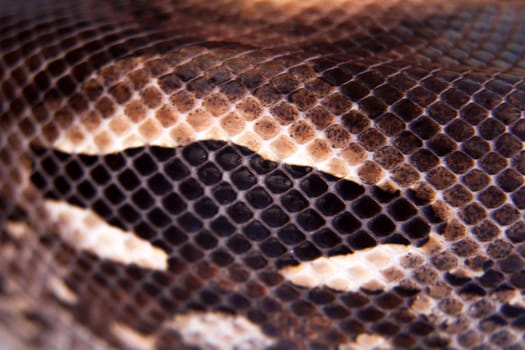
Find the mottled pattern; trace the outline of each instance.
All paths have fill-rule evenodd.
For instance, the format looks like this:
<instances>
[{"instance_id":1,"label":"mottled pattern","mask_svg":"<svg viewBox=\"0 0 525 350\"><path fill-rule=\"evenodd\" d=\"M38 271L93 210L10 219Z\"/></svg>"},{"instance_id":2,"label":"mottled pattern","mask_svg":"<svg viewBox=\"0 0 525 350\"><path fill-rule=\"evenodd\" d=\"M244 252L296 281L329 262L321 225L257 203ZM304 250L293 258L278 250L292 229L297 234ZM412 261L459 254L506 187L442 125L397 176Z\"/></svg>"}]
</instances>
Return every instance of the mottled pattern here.
<instances>
[{"instance_id":1,"label":"mottled pattern","mask_svg":"<svg viewBox=\"0 0 525 350\"><path fill-rule=\"evenodd\" d=\"M125 1L3 1L0 5L0 326L29 348L196 348L200 342L186 339L180 321L193 314L221 315L259 333L257 343L275 349L351 349L371 339L382 347L415 348L523 349L525 322L525 184L525 118L525 5L518 1L355 1L349 0L255 1ZM383 289L337 290L325 286L303 287L286 280L280 269L385 244L414 245L421 254L407 257L395 272L397 287ZM167 269L156 269L112 259L64 239L70 218L53 216L45 206L50 201L60 201L99 216L116 229L144 240L168 256Z\"/></svg>"}]
</instances>

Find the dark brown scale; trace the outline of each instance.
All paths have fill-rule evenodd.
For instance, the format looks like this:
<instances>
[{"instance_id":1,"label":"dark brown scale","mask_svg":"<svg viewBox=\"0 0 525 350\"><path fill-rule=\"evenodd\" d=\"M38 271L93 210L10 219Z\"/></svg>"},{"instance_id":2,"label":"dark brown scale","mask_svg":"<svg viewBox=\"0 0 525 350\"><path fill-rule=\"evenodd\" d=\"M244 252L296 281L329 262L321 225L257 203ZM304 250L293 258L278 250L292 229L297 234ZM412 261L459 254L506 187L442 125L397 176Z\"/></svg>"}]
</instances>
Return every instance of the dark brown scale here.
<instances>
[{"instance_id":1,"label":"dark brown scale","mask_svg":"<svg viewBox=\"0 0 525 350\"><path fill-rule=\"evenodd\" d=\"M495 144L495 148L498 153L504 157L508 158L512 157L516 154L521 150L523 146L521 141L515 136L509 133L505 133L496 140Z\"/></svg>"},{"instance_id":2,"label":"dark brown scale","mask_svg":"<svg viewBox=\"0 0 525 350\"><path fill-rule=\"evenodd\" d=\"M450 89L446 91L441 95L442 100L454 108L459 109L463 106L468 102L469 102L469 95L463 93L454 89Z\"/></svg>"},{"instance_id":3,"label":"dark brown scale","mask_svg":"<svg viewBox=\"0 0 525 350\"><path fill-rule=\"evenodd\" d=\"M359 134L359 140L361 144L366 150L371 151L376 151L380 148L386 143L386 139L384 135L376 129L371 128L364 131Z\"/></svg>"},{"instance_id":4,"label":"dark brown scale","mask_svg":"<svg viewBox=\"0 0 525 350\"><path fill-rule=\"evenodd\" d=\"M426 107L431 105L436 99L436 95L430 91L420 86L418 86L408 92L408 97L413 101L422 107ZM438 103L433 108L433 113L437 115L438 112L446 112L446 108L439 108L443 106Z\"/></svg>"},{"instance_id":5,"label":"dark brown scale","mask_svg":"<svg viewBox=\"0 0 525 350\"><path fill-rule=\"evenodd\" d=\"M386 146L374 152L374 159L378 164L384 168L389 170L395 167L402 162L404 158L402 154L395 148L391 146Z\"/></svg>"},{"instance_id":6,"label":"dark brown scale","mask_svg":"<svg viewBox=\"0 0 525 350\"><path fill-rule=\"evenodd\" d=\"M411 100L407 99L402 99L396 103L393 107L393 111L402 119L407 122L409 122L415 119L421 115L423 111L421 107L420 107Z\"/></svg>"},{"instance_id":7,"label":"dark brown scale","mask_svg":"<svg viewBox=\"0 0 525 350\"><path fill-rule=\"evenodd\" d=\"M439 163L439 158L432 152L426 149L420 149L412 155L410 159L412 163L419 171L426 172L436 167Z\"/></svg>"},{"instance_id":8,"label":"dark brown scale","mask_svg":"<svg viewBox=\"0 0 525 350\"><path fill-rule=\"evenodd\" d=\"M497 237L499 235L500 231L498 227L490 220L485 220L478 225L474 228L473 233L479 241L490 241Z\"/></svg>"},{"instance_id":9,"label":"dark brown scale","mask_svg":"<svg viewBox=\"0 0 525 350\"><path fill-rule=\"evenodd\" d=\"M438 124L427 117L422 117L413 121L410 125L410 129L419 137L424 140L428 139L435 135L440 129Z\"/></svg>"},{"instance_id":10,"label":"dark brown scale","mask_svg":"<svg viewBox=\"0 0 525 350\"><path fill-rule=\"evenodd\" d=\"M427 180L437 189L441 190L449 187L455 182L456 178L447 168L440 166L430 171L427 176Z\"/></svg>"},{"instance_id":11,"label":"dark brown scale","mask_svg":"<svg viewBox=\"0 0 525 350\"><path fill-rule=\"evenodd\" d=\"M323 129L330 125L333 122L334 118L327 110L322 107L318 106L319 107L314 107L314 108L307 112L306 117L311 120L315 127L319 129Z\"/></svg>"},{"instance_id":12,"label":"dark brown scale","mask_svg":"<svg viewBox=\"0 0 525 350\"><path fill-rule=\"evenodd\" d=\"M496 221L499 224L505 226L509 225L513 223L520 218L520 213L517 208L510 204L506 204L504 205L493 212L492 216Z\"/></svg>"},{"instance_id":13,"label":"dark brown scale","mask_svg":"<svg viewBox=\"0 0 525 350\"><path fill-rule=\"evenodd\" d=\"M503 134L505 129L503 124L497 120L492 118L489 118L484 121L478 126L478 131L481 137L486 140L492 140L499 136Z\"/></svg>"},{"instance_id":14,"label":"dark brown scale","mask_svg":"<svg viewBox=\"0 0 525 350\"><path fill-rule=\"evenodd\" d=\"M473 137L464 142L462 146L463 151L475 159L478 159L485 155L489 151L491 147L489 143L481 137L477 136L473 136Z\"/></svg>"},{"instance_id":15,"label":"dark brown scale","mask_svg":"<svg viewBox=\"0 0 525 350\"><path fill-rule=\"evenodd\" d=\"M493 152L490 152L481 159L479 163L483 170L485 170L488 174L493 175L497 174L505 168L508 164L506 159L497 153Z\"/></svg>"},{"instance_id":16,"label":"dark brown scale","mask_svg":"<svg viewBox=\"0 0 525 350\"><path fill-rule=\"evenodd\" d=\"M349 132L343 127L339 125L332 125L325 130L324 133L329 142L332 147L337 148L343 148L347 146L351 140L351 136Z\"/></svg>"},{"instance_id":17,"label":"dark brown scale","mask_svg":"<svg viewBox=\"0 0 525 350\"><path fill-rule=\"evenodd\" d=\"M286 125L290 124L298 118L298 111L290 104L283 102L271 107L270 111L277 120L281 125Z\"/></svg>"},{"instance_id":18,"label":"dark brown scale","mask_svg":"<svg viewBox=\"0 0 525 350\"><path fill-rule=\"evenodd\" d=\"M143 88L150 80L150 77L149 72L145 69L138 69L134 71L133 71L128 74L128 78L130 79L133 84L135 90L139 90Z\"/></svg>"},{"instance_id":19,"label":"dark brown scale","mask_svg":"<svg viewBox=\"0 0 525 350\"><path fill-rule=\"evenodd\" d=\"M402 186L407 187L413 184L420 179L420 175L418 171L411 166L407 164L403 164L395 168L392 173L392 179Z\"/></svg>"},{"instance_id":20,"label":"dark brown scale","mask_svg":"<svg viewBox=\"0 0 525 350\"><path fill-rule=\"evenodd\" d=\"M513 106L506 103L503 103L495 109L493 113L495 117L507 125L510 125L516 121L520 118L520 110L517 108Z\"/></svg>"},{"instance_id":21,"label":"dark brown scale","mask_svg":"<svg viewBox=\"0 0 525 350\"><path fill-rule=\"evenodd\" d=\"M486 211L483 207L476 203L473 203L461 208L459 215L462 220L467 224L472 225L477 223L484 219L487 215Z\"/></svg>"},{"instance_id":22,"label":"dark brown scale","mask_svg":"<svg viewBox=\"0 0 525 350\"><path fill-rule=\"evenodd\" d=\"M289 101L296 105L299 110L304 111L305 111L315 106L317 100L314 94L305 89L298 89L298 90L289 95Z\"/></svg>"},{"instance_id":23,"label":"dark brown scale","mask_svg":"<svg viewBox=\"0 0 525 350\"><path fill-rule=\"evenodd\" d=\"M444 192L444 198L451 206L456 207L461 207L465 205L471 201L473 197L471 193L468 189L461 185L456 185L449 189Z\"/></svg>"},{"instance_id":24,"label":"dark brown scale","mask_svg":"<svg viewBox=\"0 0 525 350\"><path fill-rule=\"evenodd\" d=\"M359 109L368 115L372 120L383 114L387 109L387 105L378 98L373 96L365 98L358 103Z\"/></svg>"},{"instance_id":25,"label":"dark brown scale","mask_svg":"<svg viewBox=\"0 0 525 350\"><path fill-rule=\"evenodd\" d=\"M445 161L447 165L454 173L459 174L464 174L474 166L474 162L469 156L462 152L458 151L454 151L454 152L447 156Z\"/></svg>"},{"instance_id":26,"label":"dark brown scale","mask_svg":"<svg viewBox=\"0 0 525 350\"><path fill-rule=\"evenodd\" d=\"M406 154L410 154L414 152L422 146L422 141L415 135L409 131L403 131L397 135L394 140L394 144L402 153Z\"/></svg>"},{"instance_id":27,"label":"dark brown scale","mask_svg":"<svg viewBox=\"0 0 525 350\"><path fill-rule=\"evenodd\" d=\"M359 82L355 81L351 81L341 87L341 91L342 93L353 101L357 101L366 96L370 93L370 88L369 90L366 86Z\"/></svg>"},{"instance_id":28,"label":"dark brown scale","mask_svg":"<svg viewBox=\"0 0 525 350\"><path fill-rule=\"evenodd\" d=\"M364 130L370 125L370 121L368 117L361 113L353 110L348 113L342 116L342 125L346 127L349 132L353 134L357 134Z\"/></svg>"},{"instance_id":29,"label":"dark brown scale","mask_svg":"<svg viewBox=\"0 0 525 350\"><path fill-rule=\"evenodd\" d=\"M327 109L327 110L335 115L340 115L346 112L351 106L351 101L343 95L338 93L335 93L324 98L322 103Z\"/></svg>"},{"instance_id":30,"label":"dark brown scale","mask_svg":"<svg viewBox=\"0 0 525 350\"><path fill-rule=\"evenodd\" d=\"M280 98L281 97L279 92L275 89L269 85L263 85L255 91L254 95L262 104L266 106L271 105L277 102Z\"/></svg>"}]
</instances>

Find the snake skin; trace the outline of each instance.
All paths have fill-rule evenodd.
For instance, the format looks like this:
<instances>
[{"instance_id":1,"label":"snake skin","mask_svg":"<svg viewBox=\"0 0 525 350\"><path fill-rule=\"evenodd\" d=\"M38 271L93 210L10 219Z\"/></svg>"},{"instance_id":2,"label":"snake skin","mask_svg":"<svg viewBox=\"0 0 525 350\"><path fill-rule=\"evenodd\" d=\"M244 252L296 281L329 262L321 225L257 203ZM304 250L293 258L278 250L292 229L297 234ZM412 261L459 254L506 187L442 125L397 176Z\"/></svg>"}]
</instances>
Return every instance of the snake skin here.
<instances>
[{"instance_id":1,"label":"snake skin","mask_svg":"<svg viewBox=\"0 0 525 350\"><path fill-rule=\"evenodd\" d=\"M75 349L317 349L525 349L525 184L525 20L525 4L521 1L397 1L309 0L305 1L99 0L17 1L1 0L0 11L0 338L12 348ZM372 264L362 276L368 283L350 287L357 275L322 284L308 272L307 263L333 262L332 257L368 255ZM397 251L407 252L396 264L378 272L378 256L391 259ZM343 272L344 268L324 271L322 279ZM301 281L286 272L303 273Z\"/></svg>"}]
</instances>

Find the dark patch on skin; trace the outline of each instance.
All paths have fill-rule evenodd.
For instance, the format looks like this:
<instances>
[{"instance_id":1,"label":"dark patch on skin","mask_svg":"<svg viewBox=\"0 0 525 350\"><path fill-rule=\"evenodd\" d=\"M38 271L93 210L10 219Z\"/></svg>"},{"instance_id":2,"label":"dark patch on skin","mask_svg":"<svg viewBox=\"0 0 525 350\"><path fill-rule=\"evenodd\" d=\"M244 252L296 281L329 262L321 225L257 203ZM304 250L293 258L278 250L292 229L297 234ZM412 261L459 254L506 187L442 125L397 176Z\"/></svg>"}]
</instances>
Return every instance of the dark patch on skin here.
<instances>
[{"instance_id":1,"label":"dark patch on skin","mask_svg":"<svg viewBox=\"0 0 525 350\"><path fill-rule=\"evenodd\" d=\"M65 107L56 112L54 116L54 120L62 130L66 130L74 123L75 117L74 113L69 109L69 108Z\"/></svg>"},{"instance_id":2,"label":"dark patch on skin","mask_svg":"<svg viewBox=\"0 0 525 350\"><path fill-rule=\"evenodd\" d=\"M189 251L185 250L184 246L179 246L175 243L170 243L164 240L162 232L165 232L164 237L168 238L167 227L159 228L154 228L158 223L172 221L173 225L169 234L171 242L177 242L177 240L173 240L174 235L184 236L186 230L202 230L202 222L215 219L207 219L207 214L197 212L197 217L191 210L184 215L185 205L181 207L183 211L176 213L174 219L164 220L145 217L136 221L136 216L130 213L143 210L149 207L153 199L159 196L159 201L163 202L166 193L172 193L169 189L175 186L179 188L177 196L180 197L180 203L184 203L183 196L188 200L193 201L198 199L203 185L206 186L206 178L199 178L207 173L198 171L199 177L196 182L187 175L180 180L170 179L170 173L178 168L170 168L176 154L182 151L184 162L188 161L197 162L192 165L198 168L205 165L208 152L215 152L214 149L223 149L233 155L237 152L241 152L248 155L254 159L258 157L245 149L241 147L236 146L232 148L226 145L222 142L201 142L176 149L163 149L159 147L131 149L116 155L108 155L99 157L93 156L75 156L62 154L59 152L44 153L40 165L35 169L39 169L33 174L32 179L36 186L40 188L51 198L61 198L66 195L65 199L76 205L84 206L88 205L100 215L112 224L120 227L125 230L135 231L140 236L147 239L152 240L153 244L158 245L164 249L170 245L169 252L173 249L181 249L180 254L189 258ZM141 173L156 174L148 184L144 184L148 189L149 192L139 191L140 184L132 185L130 181L135 177L130 174L124 175L122 165L112 170L123 174L117 178L123 189L128 188L131 192L127 195L116 188L112 191L99 194L92 186L82 187L75 192L71 193L68 185L61 187L72 179L73 174L55 175L54 169L59 166L57 162L64 162L72 164L77 164L92 163L98 159L103 159L106 164L116 164L133 155L135 169ZM368 183L375 183L380 178L381 168L376 164L372 162L365 162L359 170L360 176ZM251 177L245 177L258 168L249 168L244 171L240 168L231 173L230 177L233 182L228 185L237 188L244 188L246 181ZM122 196L129 196L132 202L128 209L122 207L120 211L116 212L108 206L111 202L116 200ZM286 253L275 260L278 265L285 261L294 261L293 254ZM177 208L173 203L167 207L160 207L154 210L160 210L157 215L164 217L171 208ZM242 221L244 226L252 221L248 216L247 222L239 216L243 211L237 208L235 216L227 220L233 219ZM314 229L319 230L312 220L309 224L304 224L307 230ZM296 250L296 257L303 257L302 260L308 256L307 250L299 254L300 250ZM289 177L288 173L287 166L281 166L283 169L284 178ZM353 242L348 247L345 242L341 244L352 250L359 246L356 240L357 245L352 246ZM304 168L307 174L311 172L310 177L318 173L308 168ZM94 176L91 181L101 181L95 173L90 173L89 176ZM338 246L337 245L322 251L327 254ZM264 220L267 209L263 207L261 214ZM254 185L250 184L245 191L251 192ZM272 216L274 219L267 223L273 225L275 220L276 216ZM157 164L155 167L150 169L148 164ZM265 180L261 179L261 181L273 181L270 177ZM202 154L202 158L195 158L198 154ZM159 186L169 186L165 188L156 188ZM86 202L86 198L93 198L88 202ZM371 190L373 186L365 186ZM220 196L214 200L222 200ZM377 237L376 239L383 240L384 238ZM249 208L248 212L255 210ZM279 223L275 222L276 225L282 225ZM57 177L54 181L50 179ZM181 169L187 168L184 165ZM100 197L100 201L95 199ZM256 205L255 201L254 203L249 205ZM308 220L305 215L304 220ZM250 230L247 235L251 235ZM347 182L345 179L340 181ZM232 215L233 212L227 211ZM197 197L193 197L194 193ZM235 202L240 204L243 202ZM215 214L211 214L213 218ZM426 220L422 217L422 221Z\"/></svg>"},{"instance_id":3,"label":"dark patch on skin","mask_svg":"<svg viewBox=\"0 0 525 350\"><path fill-rule=\"evenodd\" d=\"M465 236L466 234L466 228L460 221L456 219L452 219L446 224L445 225L442 232L443 236L449 241L454 241Z\"/></svg>"},{"instance_id":4,"label":"dark patch on skin","mask_svg":"<svg viewBox=\"0 0 525 350\"><path fill-rule=\"evenodd\" d=\"M367 115L372 119L374 119L381 115L386 111L388 107L383 101L378 98L374 96L369 96L362 100L358 103L359 109Z\"/></svg>"},{"instance_id":5,"label":"dark patch on skin","mask_svg":"<svg viewBox=\"0 0 525 350\"><path fill-rule=\"evenodd\" d=\"M489 244L487 248L487 253L491 259L501 259L506 257L511 253L513 249L513 245L510 243L502 239L496 239Z\"/></svg>"},{"instance_id":6,"label":"dark patch on skin","mask_svg":"<svg viewBox=\"0 0 525 350\"><path fill-rule=\"evenodd\" d=\"M486 242L491 241L497 237L500 233L500 230L498 226L494 224L491 220L485 220L473 228L473 234L476 238L478 240L482 242Z\"/></svg>"},{"instance_id":7,"label":"dark patch on skin","mask_svg":"<svg viewBox=\"0 0 525 350\"><path fill-rule=\"evenodd\" d=\"M504 133L505 127L501 122L497 120L492 118L488 118L481 123L478 127L478 131L481 137L486 140L492 140Z\"/></svg>"},{"instance_id":8,"label":"dark patch on skin","mask_svg":"<svg viewBox=\"0 0 525 350\"><path fill-rule=\"evenodd\" d=\"M95 107L100 113L101 114L103 118L108 118L112 116L114 114L115 110L115 106L113 102L110 98L104 96L96 102Z\"/></svg>"},{"instance_id":9,"label":"dark patch on skin","mask_svg":"<svg viewBox=\"0 0 525 350\"><path fill-rule=\"evenodd\" d=\"M175 72L176 76L182 80L182 82L186 82L194 78L199 74L200 70L196 65L189 63L187 64L181 65L176 68Z\"/></svg>"},{"instance_id":10,"label":"dark patch on skin","mask_svg":"<svg viewBox=\"0 0 525 350\"><path fill-rule=\"evenodd\" d=\"M207 80L208 79L201 77L199 77L195 79L190 81L187 85L187 90L194 93L197 98L202 98L209 94L212 90L213 90L214 86L211 81Z\"/></svg>"},{"instance_id":11,"label":"dark patch on skin","mask_svg":"<svg viewBox=\"0 0 525 350\"><path fill-rule=\"evenodd\" d=\"M453 254L451 252L445 251L433 256L431 260L432 260L432 264L438 269L442 271L449 271L457 267L458 265L458 258Z\"/></svg>"}]
</instances>

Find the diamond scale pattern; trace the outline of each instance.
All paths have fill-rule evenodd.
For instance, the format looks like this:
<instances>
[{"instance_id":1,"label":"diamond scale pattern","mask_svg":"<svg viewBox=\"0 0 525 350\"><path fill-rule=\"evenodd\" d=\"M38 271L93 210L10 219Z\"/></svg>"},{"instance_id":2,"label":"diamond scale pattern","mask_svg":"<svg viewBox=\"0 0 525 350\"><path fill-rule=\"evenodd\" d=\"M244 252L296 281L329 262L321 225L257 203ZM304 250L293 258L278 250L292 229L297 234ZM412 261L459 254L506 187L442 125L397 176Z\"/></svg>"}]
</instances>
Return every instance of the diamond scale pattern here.
<instances>
[{"instance_id":1,"label":"diamond scale pattern","mask_svg":"<svg viewBox=\"0 0 525 350\"><path fill-rule=\"evenodd\" d=\"M265 339L252 340L273 349L327 349L352 347L523 349L525 269L524 251L525 99L525 6L516 1L366 1L350 4L343 1L295 1L207 2L198 0L21 2L2 0L0 32L0 325L31 348L49 348L61 340L66 348L127 348L140 344L157 349L198 347L177 323L177 315L207 314L207 322L216 314L251 322ZM341 291L324 286L302 287L285 278L283 269L316 262L318 258L362 253L384 244L406 245L423 254L408 255L387 275L399 284L384 290ZM111 260L76 245L95 234L86 218L85 232L75 233L66 214L59 212L53 202L89 212L124 237L134 237L165 260L165 271Z\"/></svg>"}]
</instances>

